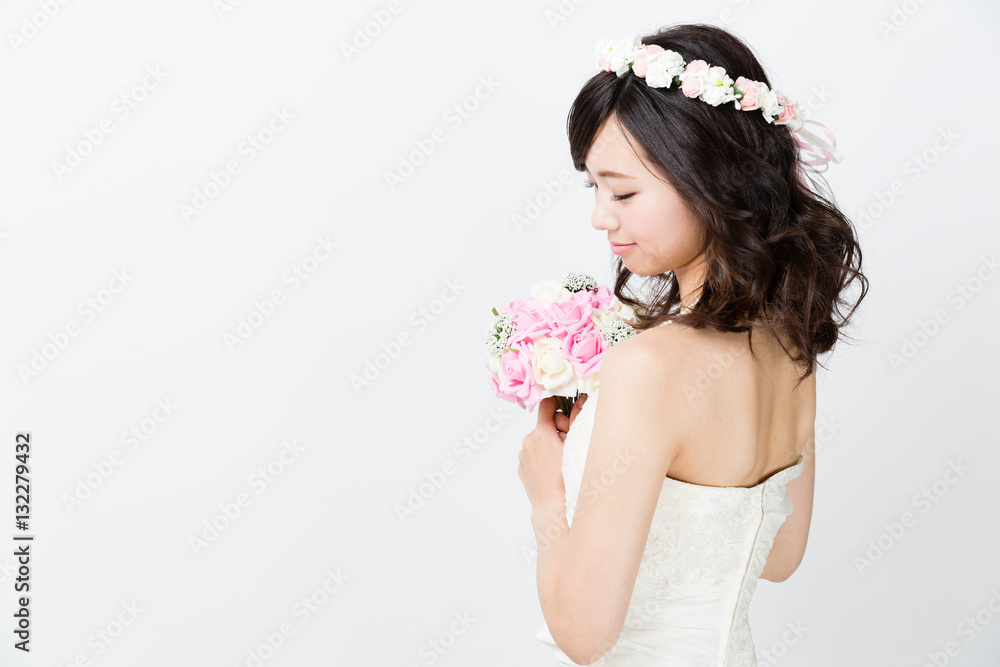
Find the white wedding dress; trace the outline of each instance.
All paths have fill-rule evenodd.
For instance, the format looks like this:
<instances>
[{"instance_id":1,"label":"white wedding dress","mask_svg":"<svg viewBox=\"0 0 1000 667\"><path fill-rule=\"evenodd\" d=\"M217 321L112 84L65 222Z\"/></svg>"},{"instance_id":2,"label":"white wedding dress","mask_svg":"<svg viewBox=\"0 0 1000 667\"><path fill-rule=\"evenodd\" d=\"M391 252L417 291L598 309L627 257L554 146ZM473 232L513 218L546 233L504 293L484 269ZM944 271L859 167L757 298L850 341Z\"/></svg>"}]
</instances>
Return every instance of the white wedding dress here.
<instances>
[{"instance_id":1,"label":"white wedding dress","mask_svg":"<svg viewBox=\"0 0 1000 667\"><path fill-rule=\"evenodd\" d=\"M594 664L606 667L751 667L757 664L748 618L749 605L778 529L793 509L784 485L802 472L805 461L801 455L794 465L781 470L753 487L715 487L686 483L666 477L658 499L622 634L613 648ZM588 396L564 440L562 468L565 483L567 516L570 525L579 492L600 390ZM551 647L560 665L577 665L556 644L544 623L535 637Z\"/></svg>"}]
</instances>

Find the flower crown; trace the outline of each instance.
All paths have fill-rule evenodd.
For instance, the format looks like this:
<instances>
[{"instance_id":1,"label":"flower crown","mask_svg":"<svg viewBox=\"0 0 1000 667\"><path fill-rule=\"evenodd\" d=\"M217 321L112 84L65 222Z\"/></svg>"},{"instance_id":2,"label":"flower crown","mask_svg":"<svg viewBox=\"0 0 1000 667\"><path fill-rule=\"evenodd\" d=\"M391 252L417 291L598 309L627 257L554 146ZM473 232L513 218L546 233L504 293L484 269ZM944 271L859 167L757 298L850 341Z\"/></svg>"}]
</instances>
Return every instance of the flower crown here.
<instances>
[{"instance_id":1,"label":"flower crown","mask_svg":"<svg viewBox=\"0 0 1000 667\"><path fill-rule=\"evenodd\" d=\"M697 98L714 106L731 102L736 109L746 111L760 110L768 123L788 126L798 147L822 156L803 163L814 165L842 162L843 157L835 150L836 140L831 131L820 123L805 119L794 98L775 89L771 90L765 83L751 80L741 76L734 81L722 67L710 66L705 60L696 60L686 63L680 54L653 44L643 44L639 35L632 38L603 38L596 45L595 56L598 66L621 77L630 71L653 88L669 88L676 84L686 97ZM820 126L829 138L830 142L802 127L808 122Z\"/></svg>"}]
</instances>

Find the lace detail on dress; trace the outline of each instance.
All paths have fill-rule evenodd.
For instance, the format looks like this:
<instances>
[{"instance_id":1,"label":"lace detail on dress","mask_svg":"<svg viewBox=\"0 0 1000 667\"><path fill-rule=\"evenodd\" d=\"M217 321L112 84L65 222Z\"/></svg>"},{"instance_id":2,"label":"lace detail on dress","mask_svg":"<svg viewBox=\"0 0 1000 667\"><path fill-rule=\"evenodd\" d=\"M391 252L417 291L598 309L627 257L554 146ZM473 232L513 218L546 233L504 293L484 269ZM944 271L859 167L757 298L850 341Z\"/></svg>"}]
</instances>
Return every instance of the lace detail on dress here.
<instances>
[{"instance_id":1,"label":"lace detail on dress","mask_svg":"<svg viewBox=\"0 0 1000 667\"><path fill-rule=\"evenodd\" d=\"M757 662L748 619L750 603L779 527L794 508L784 486L803 471L804 459L801 455L795 465L780 471L754 487L711 487L665 478L657 501L621 637L593 666L598 667L652 667L662 665L711 665L715 667L755 667ZM570 525L580 494L599 393L596 389L585 403L564 440L562 469L566 490L566 513ZM550 647L561 665L575 665L557 644L544 623L535 637Z\"/></svg>"},{"instance_id":2,"label":"lace detail on dress","mask_svg":"<svg viewBox=\"0 0 1000 667\"><path fill-rule=\"evenodd\" d=\"M706 507L704 500L684 496L662 499L655 513L640 565L638 576L655 587L658 592L667 594L676 584L704 584L717 588L743 573L748 545L739 537L748 520L761 515L760 505L754 503L752 497L740 496L729 498L721 495L711 507ZM670 484L674 480L667 479L665 483Z\"/></svg>"},{"instance_id":3,"label":"lace detail on dress","mask_svg":"<svg viewBox=\"0 0 1000 667\"><path fill-rule=\"evenodd\" d=\"M752 667L757 665L755 646L753 642L750 626L747 617L738 617L733 627L730 635L726 653L727 659L727 665L738 665Z\"/></svg>"}]
</instances>

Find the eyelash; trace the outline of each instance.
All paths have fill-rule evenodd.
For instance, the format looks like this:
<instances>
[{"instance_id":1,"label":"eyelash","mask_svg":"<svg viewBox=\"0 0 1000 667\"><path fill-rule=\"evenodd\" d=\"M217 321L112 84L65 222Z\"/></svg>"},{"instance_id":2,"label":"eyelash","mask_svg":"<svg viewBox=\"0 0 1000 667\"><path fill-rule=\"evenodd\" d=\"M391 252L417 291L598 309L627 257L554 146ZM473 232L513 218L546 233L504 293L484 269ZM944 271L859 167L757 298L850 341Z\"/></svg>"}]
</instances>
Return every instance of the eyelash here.
<instances>
[{"instance_id":1,"label":"eyelash","mask_svg":"<svg viewBox=\"0 0 1000 667\"><path fill-rule=\"evenodd\" d=\"M611 199L614 201L621 201L632 197L634 193L624 195L620 196L612 194ZM597 187L597 185L588 179L585 179L583 183L584 187L587 188Z\"/></svg>"}]
</instances>

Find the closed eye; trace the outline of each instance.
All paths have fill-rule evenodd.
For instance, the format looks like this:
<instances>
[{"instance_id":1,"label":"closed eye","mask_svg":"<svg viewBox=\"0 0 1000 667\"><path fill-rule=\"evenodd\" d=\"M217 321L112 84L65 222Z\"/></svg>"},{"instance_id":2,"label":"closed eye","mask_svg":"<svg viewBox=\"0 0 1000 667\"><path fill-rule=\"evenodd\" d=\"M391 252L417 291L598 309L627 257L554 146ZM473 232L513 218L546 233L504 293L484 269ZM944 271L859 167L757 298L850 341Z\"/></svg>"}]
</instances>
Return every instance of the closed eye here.
<instances>
[{"instance_id":1,"label":"closed eye","mask_svg":"<svg viewBox=\"0 0 1000 667\"><path fill-rule=\"evenodd\" d=\"M627 199L633 196L636 193L630 193L623 195L616 195L612 194L611 199L614 201L619 201ZM597 185L588 179L585 179L583 183L584 187L587 188L598 187Z\"/></svg>"}]
</instances>

